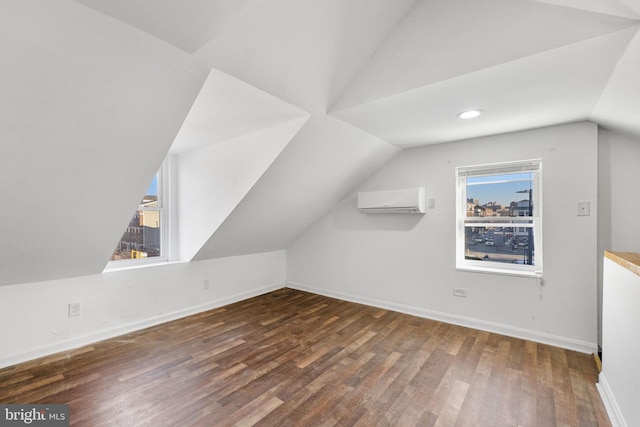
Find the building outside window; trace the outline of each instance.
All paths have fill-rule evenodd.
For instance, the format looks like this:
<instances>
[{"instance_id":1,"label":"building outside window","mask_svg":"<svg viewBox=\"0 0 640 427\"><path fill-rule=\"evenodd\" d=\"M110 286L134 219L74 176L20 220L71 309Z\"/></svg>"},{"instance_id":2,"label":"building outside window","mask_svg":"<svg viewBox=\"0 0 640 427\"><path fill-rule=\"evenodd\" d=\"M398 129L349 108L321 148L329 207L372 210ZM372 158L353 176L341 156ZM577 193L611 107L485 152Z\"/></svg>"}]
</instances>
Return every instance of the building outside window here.
<instances>
[{"instance_id":1,"label":"building outside window","mask_svg":"<svg viewBox=\"0 0 640 427\"><path fill-rule=\"evenodd\" d=\"M110 259L110 267L121 267L129 264L133 265L148 262L161 262L166 260L166 251L164 241L166 240L168 219L165 211L166 199L165 194L167 193L165 175L166 164L163 165L152 180L138 207L116 247Z\"/></svg>"},{"instance_id":2,"label":"building outside window","mask_svg":"<svg viewBox=\"0 0 640 427\"><path fill-rule=\"evenodd\" d=\"M457 182L457 225L456 268L466 270L523 275L542 275L542 204L540 184L541 164L540 159L514 162L460 167L456 168Z\"/></svg>"}]
</instances>

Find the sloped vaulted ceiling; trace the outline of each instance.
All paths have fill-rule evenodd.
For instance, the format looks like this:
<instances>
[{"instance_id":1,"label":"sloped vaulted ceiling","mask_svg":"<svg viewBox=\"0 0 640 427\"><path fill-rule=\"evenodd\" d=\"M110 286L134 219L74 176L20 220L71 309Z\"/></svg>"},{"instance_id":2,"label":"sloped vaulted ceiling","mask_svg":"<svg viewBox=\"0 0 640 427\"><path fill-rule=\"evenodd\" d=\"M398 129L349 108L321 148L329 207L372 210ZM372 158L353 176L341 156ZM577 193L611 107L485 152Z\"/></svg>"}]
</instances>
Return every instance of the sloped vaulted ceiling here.
<instances>
[{"instance_id":1,"label":"sloped vaulted ceiling","mask_svg":"<svg viewBox=\"0 0 640 427\"><path fill-rule=\"evenodd\" d=\"M147 186L156 172L208 74L208 70L196 58L143 32L72 2L60 1L3 0L0 4L0 139L0 285L56 279L95 273L102 271Z\"/></svg>"},{"instance_id":2,"label":"sloped vaulted ceiling","mask_svg":"<svg viewBox=\"0 0 640 427\"><path fill-rule=\"evenodd\" d=\"M1 110L0 223L3 245L0 249L0 284L60 278L100 272L147 183L178 134L172 151L183 162L195 164L199 152L216 158L268 152L268 162L245 162L256 168L223 214L194 228L186 260L287 248L288 243L402 148L588 119L640 137L640 40L639 31L640 3L635 0L227 0L7 0L0 3ZM481 108L486 112L477 121L460 123L455 114L470 108ZM200 104L191 106L206 79ZM259 145L261 131L270 144Z\"/></svg>"},{"instance_id":3,"label":"sloped vaulted ceiling","mask_svg":"<svg viewBox=\"0 0 640 427\"><path fill-rule=\"evenodd\" d=\"M636 20L527 1L499 0L488 1L458 0L454 2L425 1L419 4L390 37L386 39L338 103L332 107L331 114L402 147L442 142L554 124L588 119L619 61L637 30ZM457 112L477 108L484 109L486 114L481 120L460 124L456 116Z\"/></svg>"},{"instance_id":4,"label":"sloped vaulted ceiling","mask_svg":"<svg viewBox=\"0 0 640 427\"><path fill-rule=\"evenodd\" d=\"M286 248L293 238L353 188L354 184L394 153L379 140L401 148L596 118L597 106L606 99L616 74L622 75L621 66L634 58L629 51L638 31L637 11L617 1L580 9L580 3L560 4L522 0L377 2L300 1L273 0L248 14L238 24L197 51L208 63L308 111L313 115L279 158L198 253L197 259ZM484 108L485 114L478 121L462 124L455 114L470 108ZM624 96L625 90L617 90L612 105L621 103L621 97L634 104L637 97ZM640 87L630 76L621 78L620 86ZM354 126L354 131L347 132L344 123ZM347 171L362 171L351 177Z\"/></svg>"}]
</instances>

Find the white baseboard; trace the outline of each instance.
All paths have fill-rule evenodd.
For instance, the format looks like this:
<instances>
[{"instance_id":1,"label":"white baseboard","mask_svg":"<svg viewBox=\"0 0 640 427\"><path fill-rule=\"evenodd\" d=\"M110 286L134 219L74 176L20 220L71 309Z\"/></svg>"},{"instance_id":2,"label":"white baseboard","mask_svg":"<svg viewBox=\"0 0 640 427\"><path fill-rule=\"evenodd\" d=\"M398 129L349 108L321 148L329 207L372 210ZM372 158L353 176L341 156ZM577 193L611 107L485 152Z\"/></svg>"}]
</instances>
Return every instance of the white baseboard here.
<instances>
[{"instance_id":1,"label":"white baseboard","mask_svg":"<svg viewBox=\"0 0 640 427\"><path fill-rule=\"evenodd\" d=\"M604 372L599 373L599 381L595 384L600 395L610 420L612 427L626 427L628 426L622 414L615 398L606 379Z\"/></svg>"},{"instance_id":2,"label":"white baseboard","mask_svg":"<svg viewBox=\"0 0 640 427\"><path fill-rule=\"evenodd\" d=\"M280 289L285 287L285 283L279 283L258 288L210 301L205 304L191 307L112 328L99 331L86 335L72 338L59 342L32 349L16 354L0 357L0 369L6 367L58 353L72 350L104 340L140 330L153 326L196 314Z\"/></svg>"},{"instance_id":3,"label":"white baseboard","mask_svg":"<svg viewBox=\"0 0 640 427\"><path fill-rule=\"evenodd\" d=\"M589 354L597 352L597 344L539 332L498 323L445 313L414 306L380 300L312 287L296 282L288 282L287 287L357 303L391 310L420 317L485 331L528 340Z\"/></svg>"},{"instance_id":4,"label":"white baseboard","mask_svg":"<svg viewBox=\"0 0 640 427\"><path fill-rule=\"evenodd\" d=\"M87 335L72 338L59 342L32 349L16 354L5 356L0 356L0 368L6 367L57 353L68 351L100 341L143 329L216 308L286 287L314 293L330 297L387 309L421 317L509 336L520 338L586 353L594 353L597 349L596 344L537 332L496 323L490 322L429 310L419 307L379 300L311 287L300 283L291 282L274 284L214 300L202 305L190 307L177 311L108 329L103 330Z\"/></svg>"}]
</instances>

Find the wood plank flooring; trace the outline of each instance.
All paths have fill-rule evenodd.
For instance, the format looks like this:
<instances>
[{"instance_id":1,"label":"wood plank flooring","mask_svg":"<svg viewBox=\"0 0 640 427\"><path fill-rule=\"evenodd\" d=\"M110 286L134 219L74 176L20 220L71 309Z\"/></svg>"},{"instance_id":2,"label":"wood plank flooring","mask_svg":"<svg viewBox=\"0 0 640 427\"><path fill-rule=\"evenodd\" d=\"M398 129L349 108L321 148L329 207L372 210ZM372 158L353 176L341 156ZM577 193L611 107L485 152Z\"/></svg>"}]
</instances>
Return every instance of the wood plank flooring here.
<instances>
[{"instance_id":1,"label":"wood plank flooring","mask_svg":"<svg viewBox=\"0 0 640 427\"><path fill-rule=\"evenodd\" d=\"M80 426L397 426L611 426L595 387L597 371L591 356L545 345L420 318L289 289L283 289L265 295L64 353L0 370L0 403L69 403L71 425Z\"/></svg>"}]
</instances>

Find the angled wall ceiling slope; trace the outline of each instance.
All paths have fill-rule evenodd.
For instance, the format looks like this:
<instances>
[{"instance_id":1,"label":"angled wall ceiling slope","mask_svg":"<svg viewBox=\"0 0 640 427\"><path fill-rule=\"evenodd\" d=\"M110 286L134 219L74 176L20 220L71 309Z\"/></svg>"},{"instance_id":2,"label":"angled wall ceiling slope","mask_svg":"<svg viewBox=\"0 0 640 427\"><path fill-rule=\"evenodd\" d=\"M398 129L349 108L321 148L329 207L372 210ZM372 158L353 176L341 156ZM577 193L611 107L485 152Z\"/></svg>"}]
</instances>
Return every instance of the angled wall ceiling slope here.
<instances>
[{"instance_id":1,"label":"angled wall ceiling slope","mask_svg":"<svg viewBox=\"0 0 640 427\"><path fill-rule=\"evenodd\" d=\"M331 109L331 114L401 147L417 146L588 119L638 28L638 20L529 1L492 0L488 1L458 0L455 7L449 2L421 2L375 53L345 94ZM486 113L479 120L462 123L456 116L458 112L480 108Z\"/></svg>"},{"instance_id":2,"label":"angled wall ceiling slope","mask_svg":"<svg viewBox=\"0 0 640 427\"><path fill-rule=\"evenodd\" d=\"M155 36L188 52L194 52L207 42L222 32L249 10L258 6L267 0L190 0L186 2L179 0L135 0L75 0L81 3L95 9Z\"/></svg>"},{"instance_id":3,"label":"angled wall ceiling slope","mask_svg":"<svg viewBox=\"0 0 640 427\"><path fill-rule=\"evenodd\" d=\"M593 110L590 118L599 124L636 136L640 135L640 97L640 85L638 76L640 72L640 33L636 32L623 57L617 65L610 79L599 100Z\"/></svg>"},{"instance_id":4,"label":"angled wall ceiling slope","mask_svg":"<svg viewBox=\"0 0 640 427\"><path fill-rule=\"evenodd\" d=\"M3 60L0 75L0 206L0 284L30 282L90 274L102 271L147 186L158 169L208 73L196 58L147 34L73 2L47 2L31 0L7 0L0 3L0 54Z\"/></svg>"},{"instance_id":5,"label":"angled wall ceiling slope","mask_svg":"<svg viewBox=\"0 0 640 427\"><path fill-rule=\"evenodd\" d=\"M247 194L308 119L308 117L301 117L269 128L238 137L234 139L211 145L179 155L177 168L178 180L177 196L178 200L178 235L180 259L190 261L200 251L211 236Z\"/></svg>"},{"instance_id":6,"label":"angled wall ceiling slope","mask_svg":"<svg viewBox=\"0 0 640 427\"><path fill-rule=\"evenodd\" d=\"M310 117L308 113L281 100L236 78L217 70L212 70L196 99L171 147L171 154L178 154L225 141L230 140L297 119Z\"/></svg>"},{"instance_id":7,"label":"angled wall ceiling slope","mask_svg":"<svg viewBox=\"0 0 640 427\"><path fill-rule=\"evenodd\" d=\"M233 210L308 119L309 114L243 82L217 70L212 70L184 122L169 152L176 155L177 167L178 230L177 234L179 258L189 262Z\"/></svg>"},{"instance_id":8,"label":"angled wall ceiling slope","mask_svg":"<svg viewBox=\"0 0 640 427\"><path fill-rule=\"evenodd\" d=\"M330 114L401 147L413 146L578 120L591 120L635 134L634 112L619 115L619 104L636 109L640 83L632 77L637 70L638 43L632 42L640 17L640 4L635 0L447 0L235 0L199 0L191 2L141 0L133 3L125 0L76 0L191 52L209 65L313 114ZM473 125L442 119L443 114L451 117L466 108L484 108L487 114ZM546 95L584 72L583 85L554 98ZM409 132L404 115L408 109L421 118L411 121ZM528 72L511 63L527 60ZM522 105L508 115L514 100L522 100ZM464 93L456 89L457 83L471 85ZM535 79L538 67L545 69L544 78ZM572 56L576 55L583 68L572 66ZM584 60L591 47L591 62ZM554 115L557 110L574 113ZM542 85L539 95L535 95L537 85ZM440 105L446 97L447 109ZM380 122L380 117L385 116L385 127ZM598 55L608 52L602 61Z\"/></svg>"},{"instance_id":9,"label":"angled wall ceiling slope","mask_svg":"<svg viewBox=\"0 0 640 427\"><path fill-rule=\"evenodd\" d=\"M551 6L531 1L491 0L479 2L472 0L456 0L453 8L451 2L429 1L421 2L405 19L395 32L382 44L346 93L333 109L340 110L409 91L537 54L633 26L634 20ZM561 72L564 63L556 68Z\"/></svg>"},{"instance_id":10,"label":"angled wall ceiling slope","mask_svg":"<svg viewBox=\"0 0 640 427\"><path fill-rule=\"evenodd\" d=\"M534 0L543 3L550 4L585 10L605 14L632 18L636 19L640 18L640 4L635 0Z\"/></svg>"},{"instance_id":11,"label":"angled wall ceiling slope","mask_svg":"<svg viewBox=\"0 0 640 427\"><path fill-rule=\"evenodd\" d=\"M340 121L324 115L315 115L310 118L255 185L195 256L195 260L270 251L287 248L291 242L357 186L400 151L395 147L376 137L367 134Z\"/></svg>"},{"instance_id":12,"label":"angled wall ceiling slope","mask_svg":"<svg viewBox=\"0 0 640 427\"><path fill-rule=\"evenodd\" d=\"M146 187L170 147L180 162L194 164L194 174L182 179L195 180L196 170L207 179L180 194L186 204L222 190L213 181L234 181L234 171L220 167L218 176L207 172L202 159L246 166L246 176L231 185L219 216L182 225L186 238L182 259L197 259L283 248L401 148L588 119L640 137L640 79L640 41L638 36L640 5L636 0L289 0L137 0L61 0L54 3L37 0L7 0L0 3L0 50L3 60L0 130L3 140L0 160L1 196L0 229L4 243L0 251L1 284L60 278L100 272ZM462 122L454 116L467 108L481 108L486 112L476 121ZM200 94L206 102L192 105L211 68L215 70Z\"/></svg>"},{"instance_id":13,"label":"angled wall ceiling slope","mask_svg":"<svg viewBox=\"0 0 640 427\"><path fill-rule=\"evenodd\" d=\"M421 87L334 112L333 115L402 148L471 138L557 124L588 120L607 85L618 60L625 51L626 45L636 32L635 28L618 31L557 48L426 85ZM461 121L456 113L477 108L484 110L485 114L475 120Z\"/></svg>"},{"instance_id":14,"label":"angled wall ceiling slope","mask_svg":"<svg viewBox=\"0 0 640 427\"><path fill-rule=\"evenodd\" d=\"M257 8L250 10L223 33L213 39L195 53L208 64L309 112L323 114L356 75L361 68L384 40L397 26L418 1L412 0L269 0Z\"/></svg>"}]
</instances>

